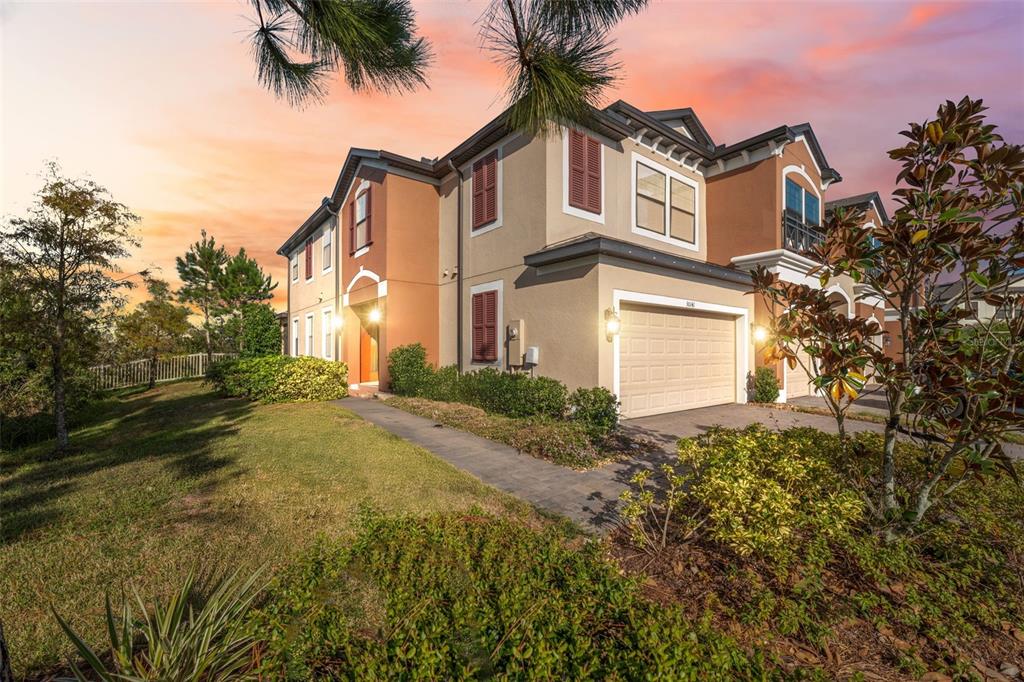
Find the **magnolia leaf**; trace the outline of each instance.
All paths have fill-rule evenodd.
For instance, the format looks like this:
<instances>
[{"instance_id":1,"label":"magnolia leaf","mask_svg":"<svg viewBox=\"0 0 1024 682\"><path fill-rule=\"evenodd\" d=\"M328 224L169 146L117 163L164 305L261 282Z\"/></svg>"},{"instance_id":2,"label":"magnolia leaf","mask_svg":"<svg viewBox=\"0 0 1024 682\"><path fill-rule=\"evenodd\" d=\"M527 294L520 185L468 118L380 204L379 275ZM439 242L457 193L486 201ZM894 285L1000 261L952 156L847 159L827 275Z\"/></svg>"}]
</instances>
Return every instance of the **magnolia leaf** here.
<instances>
[{"instance_id":1,"label":"magnolia leaf","mask_svg":"<svg viewBox=\"0 0 1024 682\"><path fill-rule=\"evenodd\" d=\"M787 359L787 363L789 367L791 370L796 368L797 364L797 362L795 356L789 356Z\"/></svg>"},{"instance_id":2,"label":"magnolia leaf","mask_svg":"<svg viewBox=\"0 0 1024 682\"><path fill-rule=\"evenodd\" d=\"M839 402L841 397L841 392L842 388L841 385L842 381L836 380L831 384L830 391L831 396L835 402Z\"/></svg>"},{"instance_id":3,"label":"magnolia leaf","mask_svg":"<svg viewBox=\"0 0 1024 682\"><path fill-rule=\"evenodd\" d=\"M848 376L858 381L863 385L867 380L865 376L859 372L855 372L851 371L852 372L848 372Z\"/></svg>"},{"instance_id":4,"label":"magnolia leaf","mask_svg":"<svg viewBox=\"0 0 1024 682\"><path fill-rule=\"evenodd\" d=\"M929 234L929 229L922 229L917 231L912 235L911 240L911 245L916 244L927 237Z\"/></svg>"},{"instance_id":5,"label":"magnolia leaf","mask_svg":"<svg viewBox=\"0 0 1024 682\"><path fill-rule=\"evenodd\" d=\"M855 400L858 396L858 393L852 385L845 381L841 381L842 387L851 401Z\"/></svg>"},{"instance_id":6,"label":"magnolia leaf","mask_svg":"<svg viewBox=\"0 0 1024 682\"><path fill-rule=\"evenodd\" d=\"M989 287L989 280L987 277L976 271L971 271L967 273L968 277L977 284L982 287Z\"/></svg>"}]
</instances>

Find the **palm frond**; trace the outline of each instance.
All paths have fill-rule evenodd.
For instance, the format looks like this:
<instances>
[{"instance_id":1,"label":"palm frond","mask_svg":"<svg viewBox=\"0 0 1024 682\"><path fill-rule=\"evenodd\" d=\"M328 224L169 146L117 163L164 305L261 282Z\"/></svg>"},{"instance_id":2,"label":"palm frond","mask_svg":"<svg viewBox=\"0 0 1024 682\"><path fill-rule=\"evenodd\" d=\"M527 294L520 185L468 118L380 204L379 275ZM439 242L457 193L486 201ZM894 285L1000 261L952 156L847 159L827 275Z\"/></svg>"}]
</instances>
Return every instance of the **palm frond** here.
<instances>
[{"instance_id":1,"label":"palm frond","mask_svg":"<svg viewBox=\"0 0 1024 682\"><path fill-rule=\"evenodd\" d=\"M310 102L322 101L326 93L324 81L329 66L321 61L300 62L292 59L289 52L293 47L288 36L294 32L294 28L284 14L260 23L251 35L251 46L256 65L258 82L280 98L284 98L293 106L301 106Z\"/></svg>"},{"instance_id":2,"label":"palm frond","mask_svg":"<svg viewBox=\"0 0 1024 682\"><path fill-rule=\"evenodd\" d=\"M570 35L595 31L607 31L624 18L638 13L647 7L649 0L536 0L536 10L544 22L554 30L563 35Z\"/></svg>"},{"instance_id":3,"label":"palm frond","mask_svg":"<svg viewBox=\"0 0 1024 682\"><path fill-rule=\"evenodd\" d=\"M613 43L604 31L586 31L571 35L564 34L559 26L554 26L536 6L524 4L523 0L495 0L482 20L482 36L484 47L492 52L499 63L504 65L510 82L507 93L510 106L508 117L508 125L529 134L543 136L555 132L560 125L587 126L592 123L594 106L598 105L606 88L615 82L620 66L614 59Z\"/></svg>"}]
</instances>

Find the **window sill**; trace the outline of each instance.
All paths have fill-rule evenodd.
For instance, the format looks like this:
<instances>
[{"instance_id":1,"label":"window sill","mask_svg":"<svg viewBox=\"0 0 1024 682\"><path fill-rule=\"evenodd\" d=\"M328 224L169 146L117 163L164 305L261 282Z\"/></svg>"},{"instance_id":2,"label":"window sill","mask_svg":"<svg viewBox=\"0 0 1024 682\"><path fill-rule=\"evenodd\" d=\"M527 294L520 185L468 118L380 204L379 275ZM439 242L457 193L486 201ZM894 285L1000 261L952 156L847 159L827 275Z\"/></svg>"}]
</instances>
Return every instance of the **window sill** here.
<instances>
[{"instance_id":1,"label":"window sill","mask_svg":"<svg viewBox=\"0 0 1024 682\"><path fill-rule=\"evenodd\" d=\"M685 249L693 251L699 251L699 247L697 243L689 242L675 238L641 227L634 225L632 229L632 233L657 241L673 245Z\"/></svg>"},{"instance_id":2,"label":"window sill","mask_svg":"<svg viewBox=\"0 0 1024 682\"><path fill-rule=\"evenodd\" d=\"M349 255L353 258L358 258L366 254L374 242L371 241L350 252Z\"/></svg>"},{"instance_id":3,"label":"window sill","mask_svg":"<svg viewBox=\"0 0 1024 682\"><path fill-rule=\"evenodd\" d=\"M333 271L333 267L329 267L321 271L321 274L328 274L332 272Z\"/></svg>"},{"instance_id":4,"label":"window sill","mask_svg":"<svg viewBox=\"0 0 1024 682\"><path fill-rule=\"evenodd\" d=\"M605 219L604 212L598 213L594 213L588 210L579 208L566 203L563 206L563 213L578 218L601 224L605 224Z\"/></svg>"},{"instance_id":5,"label":"window sill","mask_svg":"<svg viewBox=\"0 0 1024 682\"><path fill-rule=\"evenodd\" d=\"M472 237L478 236L484 234L502 227L502 222L496 219L496 220L480 226L471 228L470 235Z\"/></svg>"}]
</instances>

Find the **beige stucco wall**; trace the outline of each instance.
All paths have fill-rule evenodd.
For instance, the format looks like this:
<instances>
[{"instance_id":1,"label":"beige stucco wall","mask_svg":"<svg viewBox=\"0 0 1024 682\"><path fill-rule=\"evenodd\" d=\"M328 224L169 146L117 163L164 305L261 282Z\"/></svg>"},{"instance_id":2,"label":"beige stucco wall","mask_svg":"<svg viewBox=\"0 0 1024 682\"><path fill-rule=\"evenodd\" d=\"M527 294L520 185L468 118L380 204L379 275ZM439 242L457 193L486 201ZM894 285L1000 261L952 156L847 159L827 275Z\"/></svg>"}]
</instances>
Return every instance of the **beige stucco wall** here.
<instances>
[{"instance_id":1,"label":"beige stucco wall","mask_svg":"<svg viewBox=\"0 0 1024 682\"><path fill-rule=\"evenodd\" d=\"M580 217L566 211L566 146L564 134L550 137L545 144L546 207L547 243L554 244L591 232L638 244L695 260L706 260L707 248L707 207L706 186L702 175L627 138L618 142L590 133L602 142L604 169L603 217L599 220ZM648 160L655 169L665 168L697 183L697 249L693 250L652 236L645 231L633 232L633 190L632 179L634 154Z\"/></svg>"},{"instance_id":2,"label":"beige stucco wall","mask_svg":"<svg viewBox=\"0 0 1024 682\"><path fill-rule=\"evenodd\" d=\"M289 280L287 346L290 355L292 351L293 321L297 316L299 329L299 355L306 355L307 314L313 314L313 328L314 334L313 355L323 358L321 312L325 308L334 309L337 278L340 274L338 259L338 248L339 230L335 227L332 246L332 267L325 272L323 266L323 243L326 226L332 223L329 219L316 232L313 239L313 277L308 280L304 277L304 244L289 256L288 276ZM291 257L298 258L298 280L291 280ZM333 348L330 355L334 358L335 352Z\"/></svg>"}]
</instances>

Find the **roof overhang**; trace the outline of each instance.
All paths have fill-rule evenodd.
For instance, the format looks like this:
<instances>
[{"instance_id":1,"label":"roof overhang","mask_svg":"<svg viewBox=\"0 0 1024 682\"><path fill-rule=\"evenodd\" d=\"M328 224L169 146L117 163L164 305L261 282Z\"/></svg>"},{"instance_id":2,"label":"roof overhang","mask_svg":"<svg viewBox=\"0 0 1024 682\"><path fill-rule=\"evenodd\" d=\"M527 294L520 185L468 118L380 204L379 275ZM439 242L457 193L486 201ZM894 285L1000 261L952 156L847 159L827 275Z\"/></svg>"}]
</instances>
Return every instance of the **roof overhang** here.
<instances>
[{"instance_id":1,"label":"roof overhang","mask_svg":"<svg viewBox=\"0 0 1024 682\"><path fill-rule=\"evenodd\" d=\"M562 244L547 247L524 257L524 264L530 267L541 269L596 257L599 260L604 257L650 266L654 266L681 273L701 276L734 284L748 285L752 282L749 273L734 269L678 256L662 251L599 235L588 236Z\"/></svg>"}]
</instances>

